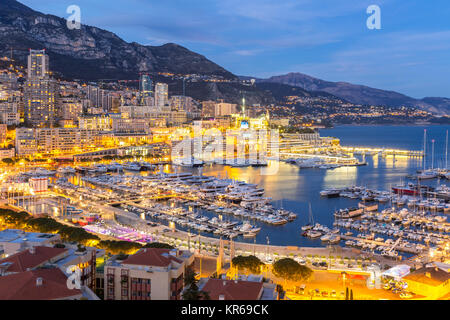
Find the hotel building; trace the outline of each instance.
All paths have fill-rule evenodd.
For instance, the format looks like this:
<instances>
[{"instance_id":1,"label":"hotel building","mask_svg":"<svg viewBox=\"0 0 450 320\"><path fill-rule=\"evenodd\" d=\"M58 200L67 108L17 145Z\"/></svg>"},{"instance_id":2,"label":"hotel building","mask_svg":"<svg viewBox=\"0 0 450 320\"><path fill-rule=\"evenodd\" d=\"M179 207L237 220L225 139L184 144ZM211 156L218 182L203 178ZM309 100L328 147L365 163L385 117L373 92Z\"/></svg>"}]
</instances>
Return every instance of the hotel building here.
<instances>
[{"instance_id":1,"label":"hotel building","mask_svg":"<svg viewBox=\"0 0 450 320\"><path fill-rule=\"evenodd\" d=\"M105 295L105 300L180 300L182 291L184 287L184 276L186 268L193 263L194 257L192 253L185 251L154 248L145 248L140 250L135 254L122 261L115 259L110 259L105 266L104 271Z\"/></svg>"}]
</instances>

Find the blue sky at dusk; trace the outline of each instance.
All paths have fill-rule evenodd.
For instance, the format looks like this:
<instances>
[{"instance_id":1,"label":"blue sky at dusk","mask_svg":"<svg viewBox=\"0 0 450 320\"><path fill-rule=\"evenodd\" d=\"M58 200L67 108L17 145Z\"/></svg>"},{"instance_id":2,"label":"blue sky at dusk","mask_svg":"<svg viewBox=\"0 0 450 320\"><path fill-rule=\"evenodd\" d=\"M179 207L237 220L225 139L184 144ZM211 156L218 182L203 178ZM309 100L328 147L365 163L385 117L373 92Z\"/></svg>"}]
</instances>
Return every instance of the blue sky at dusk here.
<instances>
[{"instance_id":1,"label":"blue sky at dusk","mask_svg":"<svg viewBox=\"0 0 450 320\"><path fill-rule=\"evenodd\" d=\"M150 45L158 45L173 41L207 57L235 74L265 77L292 72L300 72L329 81L343 81L396 91L418 98L429 96L450 96L450 2L446 0L367 0L221 0L18 0L36 10L67 18L66 8L74 3L81 8L82 23L95 26L112 31L127 41ZM367 15L366 8L374 3L381 7L381 30L369 30L366 26Z\"/></svg>"}]
</instances>

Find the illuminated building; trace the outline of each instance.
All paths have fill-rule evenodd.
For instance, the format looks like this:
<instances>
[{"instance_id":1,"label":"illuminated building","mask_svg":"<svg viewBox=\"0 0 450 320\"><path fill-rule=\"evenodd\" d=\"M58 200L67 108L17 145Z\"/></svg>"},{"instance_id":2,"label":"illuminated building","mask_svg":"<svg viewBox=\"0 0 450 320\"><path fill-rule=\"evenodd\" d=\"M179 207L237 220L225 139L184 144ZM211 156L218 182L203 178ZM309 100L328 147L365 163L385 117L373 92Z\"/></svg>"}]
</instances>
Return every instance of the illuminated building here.
<instances>
[{"instance_id":1,"label":"illuminated building","mask_svg":"<svg viewBox=\"0 0 450 320\"><path fill-rule=\"evenodd\" d=\"M414 271L402 279L408 284L408 290L418 295L426 297L428 299L438 299L450 294L450 273L436 266L431 266Z\"/></svg>"},{"instance_id":2,"label":"illuminated building","mask_svg":"<svg viewBox=\"0 0 450 320\"><path fill-rule=\"evenodd\" d=\"M49 77L49 59L44 50L30 50L30 54L28 57L28 77L26 82L24 85L24 119L26 123L36 127L42 127L55 124L56 105L57 82Z\"/></svg>"},{"instance_id":3,"label":"illuminated building","mask_svg":"<svg viewBox=\"0 0 450 320\"><path fill-rule=\"evenodd\" d=\"M149 134L150 130L149 121L145 118L113 118L112 121L112 128L115 133L128 133Z\"/></svg>"},{"instance_id":4,"label":"illuminated building","mask_svg":"<svg viewBox=\"0 0 450 320\"><path fill-rule=\"evenodd\" d=\"M228 103L222 102L220 102L215 104L215 109L214 116L216 117L232 115L237 113L237 105L235 104Z\"/></svg>"},{"instance_id":5,"label":"illuminated building","mask_svg":"<svg viewBox=\"0 0 450 320\"><path fill-rule=\"evenodd\" d=\"M155 88L155 93L154 97L155 103L155 107L160 110L163 110L168 107L169 103L168 94L168 85L165 83L156 83Z\"/></svg>"},{"instance_id":6,"label":"illuminated building","mask_svg":"<svg viewBox=\"0 0 450 320\"><path fill-rule=\"evenodd\" d=\"M105 300L180 300L182 291L184 287L184 275L185 269L193 263L194 257L192 253L185 251L154 248L145 248L140 250L135 254L122 261L115 259L109 259L104 268Z\"/></svg>"},{"instance_id":7,"label":"illuminated building","mask_svg":"<svg viewBox=\"0 0 450 320\"><path fill-rule=\"evenodd\" d=\"M183 96L172 96L170 100L171 100L171 106L172 110L181 111L192 111L193 107L193 100L191 97Z\"/></svg>"},{"instance_id":8,"label":"illuminated building","mask_svg":"<svg viewBox=\"0 0 450 320\"><path fill-rule=\"evenodd\" d=\"M0 122L1 122L7 125L16 125L20 123L20 114L16 112L6 112L4 113L0 113Z\"/></svg>"},{"instance_id":9,"label":"illuminated building","mask_svg":"<svg viewBox=\"0 0 450 320\"><path fill-rule=\"evenodd\" d=\"M35 137L35 129L29 128L17 128L16 131L16 138L15 142L16 150L18 155L31 155L37 152L37 141Z\"/></svg>"},{"instance_id":10,"label":"illuminated building","mask_svg":"<svg viewBox=\"0 0 450 320\"><path fill-rule=\"evenodd\" d=\"M79 116L81 116L83 112L83 107L81 102L78 102L73 99L68 99L66 98L61 101L60 116L60 118L64 120L69 120L78 121Z\"/></svg>"},{"instance_id":11,"label":"illuminated building","mask_svg":"<svg viewBox=\"0 0 450 320\"><path fill-rule=\"evenodd\" d=\"M216 102L214 101L203 101L202 104L202 117L206 118L215 117L215 108Z\"/></svg>"},{"instance_id":12,"label":"illuminated building","mask_svg":"<svg viewBox=\"0 0 450 320\"><path fill-rule=\"evenodd\" d=\"M7 136L7 125L5 124L0 124L0 146L3 146L5 144Z\"/></svg>"},{"instance_id":13,"label":"illuminated building","mask_svg":"<svg viewBox=\"0 0 450 320\"><path fill-rule=\"evenodd\" d=\"M24 86L24 119L26 123L36 127L43 127L47 125L55 123L56 107L56 103L57 83L55 80L47 78L34 78L27 80Z\"/></svg>"},{"instance_id":14,"label":"illuminated building","mask_svg":"<svg viewBox=\"0 0 450 320\"><path fill-rule=\"evenodd\" d=\"M146 105L146 103L147 99L153 96L153 88L152 81L149 76L150 75L144 74L140 77L139 87L140 95L140 105Z\"/></svg>"},{"instance_id":15,"label":"illuminated building","mask_svg":"<svg viewBox=\"0 0 450 320\"><path fill-rule=\"evenodd\" d=\"M112 118L107 115L84 115L78 118L78 125L80 129L87 130L109 131L112 130Z\"/></svg>"},{"instance_id":16,"label":"illuminated building","mask_svg":"<svg viewBox=\"0 0 450 320\"><path fill-rule=\"evenodd\" d=\"M45 50L30 50L28 60L28 79L37 79L48 78L49 74L49 58L45 51Z\"/></svg>"},{"instance_id":17,"label":"illuminated building","mask_svg":"<svg viewBox=\"0 0 450 320\"><path fill-rule=\"evenodd\" d=\"M16 128L16 146L18 155L31 155L35 153L74 153L97 148L102 147L114 146L114 139L111 132L88 130L76 128L36 128L32 129L26 128Z\"/></svg>"}]
</instances>

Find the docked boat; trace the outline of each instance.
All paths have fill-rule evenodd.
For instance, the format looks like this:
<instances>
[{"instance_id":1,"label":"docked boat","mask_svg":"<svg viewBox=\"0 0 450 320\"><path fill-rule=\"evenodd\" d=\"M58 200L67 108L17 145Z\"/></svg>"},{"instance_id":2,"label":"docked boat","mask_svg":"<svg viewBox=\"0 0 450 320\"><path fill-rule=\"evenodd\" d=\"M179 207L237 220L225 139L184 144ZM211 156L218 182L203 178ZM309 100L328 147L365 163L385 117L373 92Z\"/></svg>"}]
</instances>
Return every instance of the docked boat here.
<instances>
[{"instance_id":1,"label":"docked boat","mask_svg":"<svg viewBox=\"0 0 450 320\"><path fill-rule=\"evenodd\" d=\"M322 237L322 233L318 231L312 230L307 230L309 231L305 231L302 235L305 237L311 238L312 239L316 239L320 237Z\"/></svg>"},{"instance_id":2,"label":"docked boat","mask_svg":"<svg viewBox=\"0 0 450 320\"><path fill-rule=\"evenodd\" d=\"M332 198L339 197L341 192L341 190L333 189L325 189L327 190L322 190L320 193L321 196L324 197Z\"/></svg>"},{"instance_id":3,"label":"docked boat","mask_svg":"<svg viewBox=\"0 0 450 320\"><path fill-rule=\"evenodd\" d=\"M341 209L335 212L334 214L336 218L345 219L355 218L360 216L363 214L364 210L365 209L359 208L349 208L345 209Z\"/></svg>"},{"instance_id":4,"label":"docked boat","mask_svg":"<svg viewBox=\"0 0 450 320\"><path fill-rule=\"evenodd\" d=\"M433 170L428 170L423 172L416 176L420 180L425 180L434 179L438 177L438 173Z\"/></svg>"},{"instance_id":5,"label":"docked boat","mask_svg":"<svg viewBox=\"0 0 450 320\"><path fill-rule=\"evenodd\" d=\"M73 168L69 166L65 167L61 167L57 169L57 173L62 174L72 174L76 173L76 170Z\"/></svg>"}]
</instances>

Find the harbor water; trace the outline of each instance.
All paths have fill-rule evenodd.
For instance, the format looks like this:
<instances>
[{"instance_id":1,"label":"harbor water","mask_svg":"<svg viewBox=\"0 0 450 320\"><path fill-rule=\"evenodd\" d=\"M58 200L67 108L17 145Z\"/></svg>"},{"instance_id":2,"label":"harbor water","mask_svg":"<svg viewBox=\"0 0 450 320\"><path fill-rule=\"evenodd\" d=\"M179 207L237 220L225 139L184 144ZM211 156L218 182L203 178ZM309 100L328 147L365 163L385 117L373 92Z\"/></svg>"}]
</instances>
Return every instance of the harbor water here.
<instances>
[{"instance_id":1,"label":"harbor water","mask_svg":"<svg viewBox=\"0 0 450 320\"><path fill-rule=\"evenodd\" d=\"M250 167L240 168L235 168L219 165L205 165L202 170L204 175L210 175L222 178L230 178L256 184L265 189L267 197L271 197L274 207L286 209L295 212L298 216L295 221L281 226L273 226L253 221L249 222L262 228L255 239L236 238L236 241L265 244L269 241L273 245L309 246L322 246L320 239L312 240L301 236L301 227L309 222L309 202L311 204L314 222L332 228L334 218L333 214L336 209L356 207L360 201L346 198L324 198L319 195L322 189L350 187L356 185L378 190L384 190L388 191L394 186L407 182L406 176L415 173L423 168L422 158L412 158L404 156L389 156L383 157L379 154L371 156L355 156L367 162L367 166L347 167L326 170L322 169L300 169L298 166L280 162L278 173L274 175L261 175L259 168ZM343 126L330 129L321 130L321 137L330 136L340 138L342 146L347 146L381 148L415 150L423 150L423 143L424 129L427 129L427 147L426 168L432 168L432 142L434 138L434 168L445 166L445 150L446 132L450 126ZM445 179L435 179L420 183L435 186L448 183ZM196 174L198 169L184 168L179 171L192 171ZM212 218L217 214L198 211Z\"/></svg>"}]
</instances>

